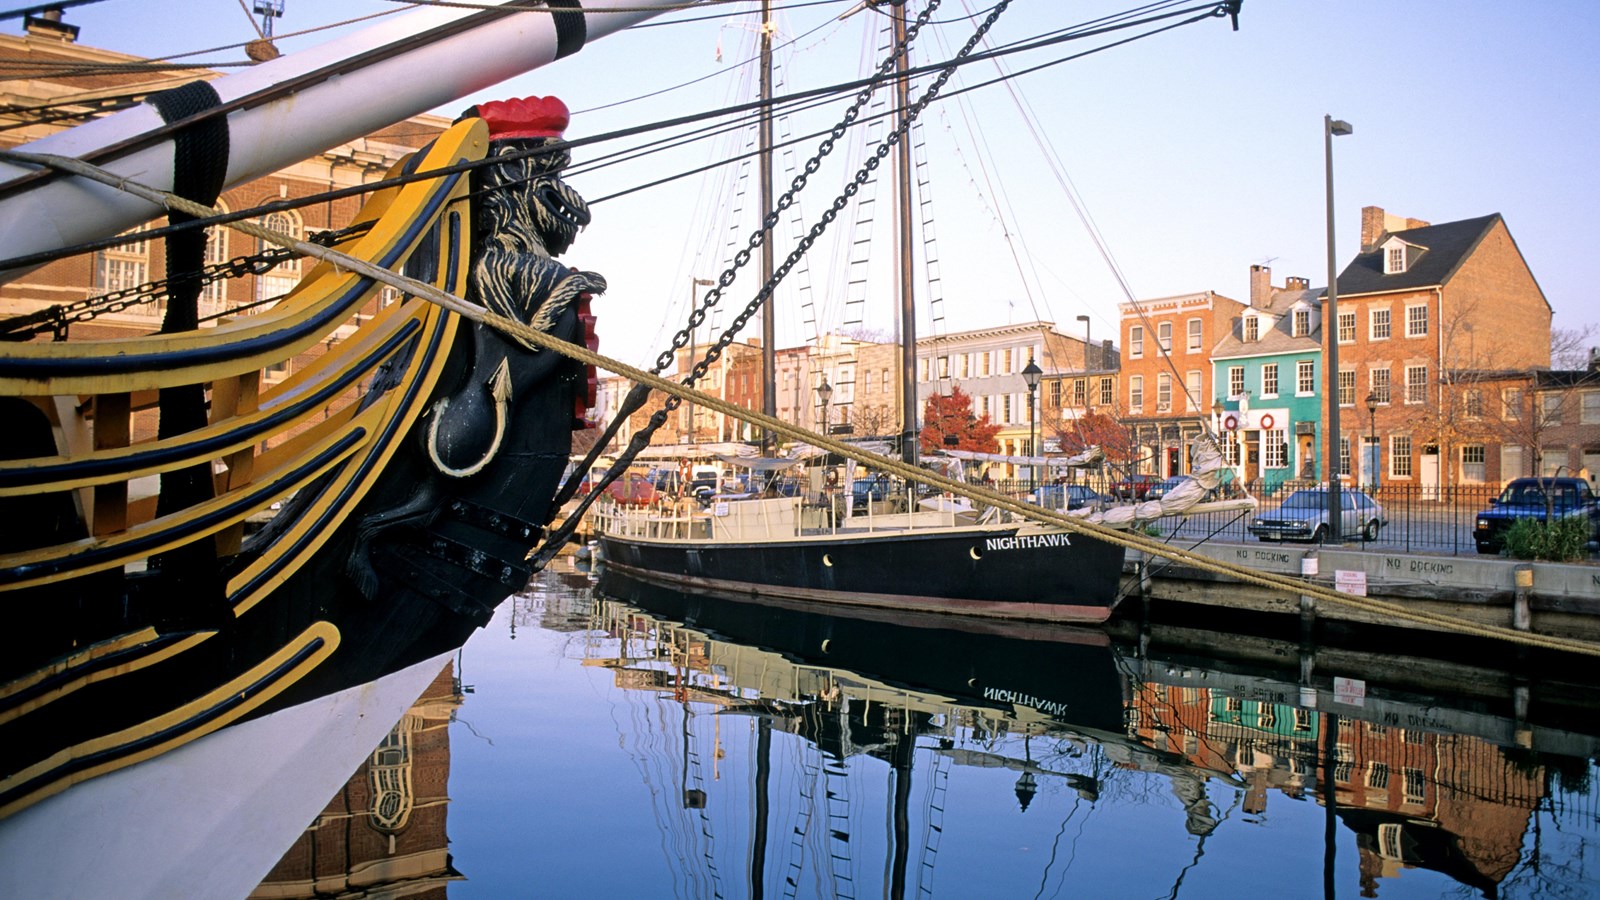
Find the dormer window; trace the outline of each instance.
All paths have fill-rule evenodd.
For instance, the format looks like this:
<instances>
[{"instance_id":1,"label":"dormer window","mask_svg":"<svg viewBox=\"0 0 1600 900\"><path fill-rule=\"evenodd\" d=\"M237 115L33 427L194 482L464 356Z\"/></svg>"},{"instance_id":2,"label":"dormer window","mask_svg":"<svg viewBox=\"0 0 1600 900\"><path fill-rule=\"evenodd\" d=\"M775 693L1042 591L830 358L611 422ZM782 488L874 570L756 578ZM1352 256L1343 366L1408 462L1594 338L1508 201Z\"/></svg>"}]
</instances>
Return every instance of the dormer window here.
<instances>
[{"instance_id":1,"label":"dormer window","mask_svg":"<svg viewBox=\"0 0 1600 900\"><path fill-rule=\"evenodd\" d=\"M1298 337L1304 337L1309 335L1311 330L1311 316L1309 308L1296 308L1293 313L1293 336Z\"/></svg>"},{"instance_id":2,"label":"dormer window","mask_svg":"<svg viewBox=\"0 0 1600 900\"><path fill-rule=\"evenodd\" d=\"M1404 273L1407 269L1408 263L1408 245L1402 240L1396 238L1386 242L1383 247L1384 273L1388 275Z\"/></svg>"},{"instance_id":3,"label":"dormer window","mask_svg":"<svg viewBox=\"0 0 1600 900\"><path fill-rule=\"evenodd\" d=\"M1248 316L1243 319L1243 340L1246 342L1255 342L1259 341L1259 319L1255 316Z\"/></svg>"}]
</instances>

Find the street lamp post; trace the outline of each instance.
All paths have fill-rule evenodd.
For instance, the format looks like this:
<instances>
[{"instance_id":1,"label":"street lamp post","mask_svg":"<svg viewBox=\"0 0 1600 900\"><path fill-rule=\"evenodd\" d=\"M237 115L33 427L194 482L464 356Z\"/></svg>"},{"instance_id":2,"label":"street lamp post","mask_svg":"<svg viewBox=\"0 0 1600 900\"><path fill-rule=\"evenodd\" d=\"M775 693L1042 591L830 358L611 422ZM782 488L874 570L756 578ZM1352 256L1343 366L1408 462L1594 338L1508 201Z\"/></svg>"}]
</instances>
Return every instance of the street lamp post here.
<instances>
[{"instance_id":1,"label":"street lamp post","mask_svg":"<svg viewBox=\"0 0 1600 900\"><path fill-rule=\"evenodd\" d=\"M1089 315L1077 315L1076 320L1085 324L1085 371L1091 370L1089 359L1089 355L1092 348L1091 327L1091 321Z\"/></svg>"},{"instance_id":2,"label":"street lamp post","mask_svg":"<svg viewBox=\"0 0 1600 900\"><path fill-rule=\"evenodd\" d=\"M1325 470L1328 475L1327 504L1331 523L1335 523L1335 541L1339 540L1342 529L1336 524L1341 522L1340 461L1339 445L1340 437L1338 380L1339 373L1338 350L1337 271L1336 267L1332 140L1335 135L1349 135L1354 131L1349 123L1324 116L1328 283L1327 290L1328 306L1326 334L1327 348L1325 353L1328 402Z\"/></svg>"},{"instance_id":3,"label":"street lamp post","mask_svg":"<svg viewBox=\"0 0 1600 900\"><path fill-rule=\"evenodd\" d=\"M829 405L833 392L833 388L828 382L824 373L822 382L816 390L822 405L822 432L825 436L828 431Z\"/></svg>"},{"instance_id":4,"label":"street lamp post","mask_svg":"<svg viewBox=\"0 0 1600 900\"><path fill-rule=\"evenodd\" d=\"M1379 401L1376 392L1372 391L1365 397L1365 402L1369 415L1369 429L1368 454L1364 454L1364 461L1369 467L1368 475L1369 493L1375 493L1377 489L1377 473L1380 455L1377 451L1377 440L1375 430L1375 415Z\"/></svg>"},{"instance_id":5,"label":"street lamp post","mask_svg":"<svg viewBox=\"0 0 1600 900\"><path fill-rule=\"evenodd\" d=\"M1036 454L1035 416L1035 402L1036 394L1043 372L1031 357L1029 362L1021 373L1027 385L1029 393L1028 411L1029 419L1029 457ZM1037 477L1036 467L1030 461L1030 491L1036 487Z\"/></svg>"}]
</instances>

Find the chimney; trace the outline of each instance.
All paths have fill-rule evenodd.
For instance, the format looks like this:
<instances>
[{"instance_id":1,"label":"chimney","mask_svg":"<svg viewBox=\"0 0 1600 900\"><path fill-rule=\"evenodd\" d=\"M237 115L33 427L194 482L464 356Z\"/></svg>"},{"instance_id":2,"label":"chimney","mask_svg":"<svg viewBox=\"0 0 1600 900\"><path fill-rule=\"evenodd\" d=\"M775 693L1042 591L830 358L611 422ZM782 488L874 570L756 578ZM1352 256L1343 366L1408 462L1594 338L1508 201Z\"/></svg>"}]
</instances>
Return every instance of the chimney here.
<instances>
[{"instance_id":1,"label":"chimney","mask_svg":"<svg viewBox=\"0 0 1600 900\"><path fill-rule=\"evenodd\" d=\"M1385 211L1380 207L1372 206L1362 207L1361 224L1360 253L1368 253L1375 249L1384 232Z\"/></svg>"},{"instance_id":2,"label":"chimney","mask_svg":"<svg viewBox=\"0 0 1600 900\"><path fill-rule=\"evenodd\" d=\"M1309 289L1309 282L1307 278L1298 276L1291 276L1286 278L1285 290L1296 291L1304 291Z\"/></svg>"},{"instance_id":3,"label":"chimney","mask_svg":"<svg viewBox=\"0 0 1600 900\"><path fill-rule=\"evenodd\" d=\"M78 26L62 23L63 7L57 6L40 9L37 15L31 14L25 15L24 30L29 37L58 40L65 43L75 43L80 30Z\"/></svg>"},{"instance_id":4,"label":"chimney","mask_svg":"<svg viewBox=\"0 0 1600 900\"><path fill-rule=\"evenodd\" d=\"M1589 372L1600 372L1600 348L1591 348L1587 368Z\"/></svg>"},{"instance_id":5,"label":"chimney","mask_svg":"<svg viewBox=\"0 0 1600 900\"><path fill-rule=\"evenodd\" d=\"M1271 293L1271 271L1269 267L1261 264L1255 264L1250 267L1250 306L1257 308L1264 308L1270 303Z\"/></svg>"}]
</instances>

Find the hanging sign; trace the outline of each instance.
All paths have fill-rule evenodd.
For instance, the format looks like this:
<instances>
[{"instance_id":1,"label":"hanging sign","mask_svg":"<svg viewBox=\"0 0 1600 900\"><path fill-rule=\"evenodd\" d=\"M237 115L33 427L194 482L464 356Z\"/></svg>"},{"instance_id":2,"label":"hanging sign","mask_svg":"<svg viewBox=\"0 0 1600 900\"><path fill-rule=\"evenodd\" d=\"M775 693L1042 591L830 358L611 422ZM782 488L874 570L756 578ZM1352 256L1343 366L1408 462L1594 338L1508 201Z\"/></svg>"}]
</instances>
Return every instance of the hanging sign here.
<instances>
[{"instance_id":1,"label":"hanging sign","mask_svg":"<svg viewBox=\"0 0 1600 900\"><path fill-rule=\"evenodd\" d=\"M1265 430L1270 430L1273 426L1275 420L1271 414L1265 414L1261 417L1260 424L1261 428Z\"/></svg>"}]
</instances>

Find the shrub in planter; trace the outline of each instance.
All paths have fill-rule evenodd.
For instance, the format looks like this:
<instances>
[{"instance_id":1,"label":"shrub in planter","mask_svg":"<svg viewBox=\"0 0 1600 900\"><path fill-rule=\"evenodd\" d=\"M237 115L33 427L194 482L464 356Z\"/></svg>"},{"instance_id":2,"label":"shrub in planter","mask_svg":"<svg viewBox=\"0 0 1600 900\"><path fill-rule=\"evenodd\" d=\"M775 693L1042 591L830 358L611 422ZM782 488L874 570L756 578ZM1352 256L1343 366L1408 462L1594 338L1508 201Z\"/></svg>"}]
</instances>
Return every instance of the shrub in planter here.
<instances>
[{"instance_id":1,"label":"shrub in planter","mask_svg":"<svg viewBox=\"0 0 1600 900\"><path fill-rule=\"evenodd\" d=\"M1548 523L1535 519L1518 519L1505 533L1505 546L1508 557L1518 559L1557 561L1576 561L1585 558L1590 537L1590 527L1587 519L1580 517L1564 517Z\"/></svg>"}]
</instances>

